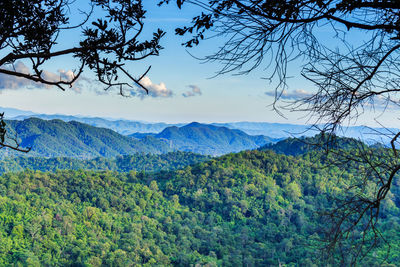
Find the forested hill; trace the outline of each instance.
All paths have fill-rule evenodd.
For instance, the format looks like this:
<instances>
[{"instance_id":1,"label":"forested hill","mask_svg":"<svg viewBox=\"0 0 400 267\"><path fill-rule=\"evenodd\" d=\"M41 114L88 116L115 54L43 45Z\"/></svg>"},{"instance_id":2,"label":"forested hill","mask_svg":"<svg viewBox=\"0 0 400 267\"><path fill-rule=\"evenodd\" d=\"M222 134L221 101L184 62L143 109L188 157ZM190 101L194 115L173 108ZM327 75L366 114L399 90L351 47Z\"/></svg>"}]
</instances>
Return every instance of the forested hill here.
<instances>
[{"instance_id":1,"label":"forested hill","mask_svg":"<svg viewBox=\"0 0 400 267\"><path fill-rule=\"evenodd\" d=\"M319 134L312 137L288 138L274 143L267 144L258 150L272 150L276 152L276 153L295 156L300 155L307 153L311 151L318 151L330 149L346 149L366 147L368 146L366 144L356 139L325 134Z\"/></svg>"},{"instance_id":2,"label":"forested hill","mask_svg":"<svg viewBox=\"0 0 400 267\"><path fill-rule=\"evenodd\" d=\"M342 194L347 183L356 177L358 167L349 165L344 168L323 168L316 153L311 161L308 155L294 157L276 154L271 151L248 151L227 155L175 171L147 174L132 172L122 174L113 172L73 171L8 173L0 177L0 245L0 265L8 266L183 266L349 266L353 252L347 243L340 246L347 252L334 254L329 265L324 259L323 244L329 224L320 214L332 207L332 199ZM390 194L383 204L378 228L392 247L387 255L388 245L382 241L359 264L363 266L391 266L399 262L400 240L399 184L394 184Z\"/></svg>"},{"instance_id":3,"label":"forested hill","mask_svg":"<svg viewBox=\"0 0 400 267\"><path fill-rule=\"evenodd\" d=\"M152 136L161 140L166 140L174 149L182 151L190 151L196 153L212 155L220 155L228 153L254 149L264 145L275 141L275 140L262 135L254 136L249 135L239 130L231 129L224 127L216 126L208 124L203 124L194 122L181 127L172 126L165 129L158 134ZM147 136L140 133L140 135L131 135L138 137Z\"/></svg>"},{"instance_id":4,"label":"forested hill","mask_svg":"<svg viewBox=\"0 0 400 267\"><path fill-rule=\"evenodd\" d=\"M54 157L66 157L87 158L100 157L114 157L120 155L133 154L138 152L145 153L165 153L172 150L166 142L151 137L147 137L140 140L121 135L109 129L95 127L85 124L73 121L69 122L64 122L60 120L52 120L48 121L35 118L31 118L20 121L6 121L8 130L8 134L11 138L16 136L21 147L32 147L31 151L26 155L31 156ZM1 148L0 155L4 156L15 155L25 155Z\"/></svg>"}]
</instances>

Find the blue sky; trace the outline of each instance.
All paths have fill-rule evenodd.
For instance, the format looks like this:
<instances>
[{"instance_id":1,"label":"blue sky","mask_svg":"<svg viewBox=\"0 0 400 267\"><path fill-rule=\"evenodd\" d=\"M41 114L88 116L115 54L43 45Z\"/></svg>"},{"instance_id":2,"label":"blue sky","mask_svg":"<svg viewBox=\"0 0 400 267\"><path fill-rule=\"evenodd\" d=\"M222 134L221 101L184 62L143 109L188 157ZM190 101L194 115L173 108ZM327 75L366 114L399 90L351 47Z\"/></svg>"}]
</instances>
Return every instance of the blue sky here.
<instances>
[{"instance_id":1,"label":"blue sky","mask_svg":"<svg viewBox=\"0 0 400 267\"><path fill-rule=\"evenodd\" d=\"M302 113L285 113L286 119L280 116L269 107L273 100L271 94L275 86L262 79L266 72L261 68L247 75L242 76L224 75L209 79L222 67L216 63L203 64L191 56L180 44L186 39L174 35L174 29L188 22L199 11L187 5L183 10L179 10L173 5L157 7L154 1L144 1L148 13L145 22L146 30L149 34L157 28L161 28L167 32L162 42L164 48L158 57L154 57L135 63L126 65L131 74L140 76L151 64L152 68L149 73L146 81L149 86L161 93L144 97L140 92L138 96L127 98L119 96L117 91L103 92L103 86L92 81L94 76L88 71L84 72L84 76L89 82L82 81L76 89L64 92L56 88L29 86L22 82L8 88L4 86L0 93L0 106L16 108L42 113L52 114L57 113L74 115L97 116L147 121L180 122L198 121L203 122L258 121L292 123L306 123ZM291 75L289 93L293 94L311 90L310 85L300 77L300 62L292 64L289 69ZM49 72L60 74L59 70L66 72L76 66L76 62L68 56L50 63L47 67ZM220 44L220 40L209 40L204 42L198 47L190 50L190 53L200 57L214 51ZM66 47L80 39L75 38L80 32L73 31L60 37L59 47ZM373 115L369 114L361 119L356 123L374 125L373 118L379 114ZM389 117L380 117L383 123L390 123L393 118ZM74 20L78 21L80 16L73 16Z\"/></svg>"}]
</instances>

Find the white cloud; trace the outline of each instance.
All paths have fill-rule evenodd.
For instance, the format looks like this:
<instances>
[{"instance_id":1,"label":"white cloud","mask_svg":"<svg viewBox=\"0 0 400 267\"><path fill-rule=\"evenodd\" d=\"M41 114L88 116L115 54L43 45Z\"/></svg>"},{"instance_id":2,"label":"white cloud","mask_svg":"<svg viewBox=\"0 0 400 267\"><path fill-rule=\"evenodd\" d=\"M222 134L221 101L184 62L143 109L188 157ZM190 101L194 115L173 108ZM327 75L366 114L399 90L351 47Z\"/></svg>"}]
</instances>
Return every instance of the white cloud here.
<instances>
[{"instance_id":1,"label":"white cloud","mask_svg":"<svg viewBox=\"0 0 400 267\"><path fill-rule=\"evenodd\" d=\"M61 69L57 70L57 73L50 72L45 70L42 73L42 78L49 81L54 82L63 81L67 82L72 80L75 78L75 74L72 70L68 70ZM87 80L81 75L72 85L71 89L77 93L81 93L81 88L79 82L85 80ZM50 88L52 86L46 85L45 86L46 88Z\"/></svg>"},{"instance_id":2,"label":"white cloud","mask_svg":"<svg viewBox=\"0 0 400 267\"><path fill-rule=\"evenodd\" d=\"M293 100L297 100L306 98L312 96L313 94L305 90L301 89L296 89L298 90L291 91L289 92L285 90L282 92L280 96L278 91L278 96L282 99ZM266 95L275 97L275 91L271 92L270 91L265 93Z\"/></svg>"},{"instance_id":3,"label":"white cloud","mask_svg":"<svg viewBox=\"0 0 400 267\"><path fill-rule=\"evenodd\" d=\"M10 89L15 90L27 88L31 89L35 89L50 88L54 86L50 85L32 81L24 78L0 73L0 90L5 89ZM58 69L56 73L47 70L43 70L42 75L43 79L51 82L66 81L71 81L75 77L75 73L71 70ZM31 74L30 69L21 61L17 61L15 64L7 66L4 69L10 70L26 74ZM89 80L81 75L77 81L73 84L71 89L79 94L81 91L81 87L79 84L80 81L87 81ZM69 86L63 86L66 88Z\"/></svg>"},{"instance_id":4,"label":"white cloud","mask_svg":"<svg viewBox=\"0 0 400 267\"><path fill-rule=\"evenodd\" d=\"M153 83L150 79L149 77L145 76L140 81L141 85L143 85L149 91L147 95L145 90L141 88L138 88L138 90L131 94L140 96L142 98L149 96L156 98L157 97L171 97L173 96L173 92L169 89L166 87L165 83L162 82L158 84Z\"/></svg>"},{"instance_id":5,"label":"white cloud","mask_svg":"<svg viewBox=\"0 0 400 267\"><path fill-rule=\"evenodd\" d=\"M1 73L0 74L0 89L17 89L28 86L32 84L32 81L30 81L26 79L21 77L13 76ZM8 66L4 68L4 69L12 71L21 72L19 73L29 74L30 72L28 68L20 61L18 61L12 66Z\"/></svg>"},{"instance_id":6,"label":"white cloud","mask_svg":"<svg viewBox=\"0 0 400 267\"><path fill-rule=\"evenodd\" d=\"M75 76L74 72L71 70L65 71L67 70L61 69L60 69L56 71L58 72L56 73L54 73L44 70L42 74L42 78L43 78L46 80L54 82L61 81L68 81L72 80Z\"/></svg>"},{"instance_id":7,"label":"white cloud","mask_svg":"<svg viewBox=\"0 0 400 267\"><path fill-rule=\"evenodd\" d=\"M186 92L182 94L185 97L192 97L198 95L202 95L201 89L198 86L194 85L188 85L189 88L191 88L191 90Z\"/></svg>"},{"instance_id":8,"label":"white cloud","mask_svg":"<svg viewBox=\"0 0 400 267\"><path fill-rule=\"evenodd\" d=\"M25 78L0 73L0 89L19 89L28 88L32 89L51 88L52 86L29 80ZM71 70L58 69L56 73L45 70L43 70L41 77L46 80L51 82L64 81L70 81L75 77L75 73ZM31 73L29 68L21 61L17 61L16 63L11 66L4 67L4 69L15 71L20 73L29 74ZM81 90L79 85L79 81L87 80L82 76L73 84L71 89L80 94Z\"/></svg>"},{"instance_id":9,"label":"white cloud","mask_svg":"<svg viewBox=\"0 0 400 267\"><path fill-rule=\"evenodd\" d=\"M380 95L372 96L374 97L368 99L368 101L363 103L363 106L368 108L381 110L388 109L395 110L399 110L400 106L400 100L399 98L395 96L391 96L390 94L386 94L384 95Z\"/></svg>"}]
</instances>

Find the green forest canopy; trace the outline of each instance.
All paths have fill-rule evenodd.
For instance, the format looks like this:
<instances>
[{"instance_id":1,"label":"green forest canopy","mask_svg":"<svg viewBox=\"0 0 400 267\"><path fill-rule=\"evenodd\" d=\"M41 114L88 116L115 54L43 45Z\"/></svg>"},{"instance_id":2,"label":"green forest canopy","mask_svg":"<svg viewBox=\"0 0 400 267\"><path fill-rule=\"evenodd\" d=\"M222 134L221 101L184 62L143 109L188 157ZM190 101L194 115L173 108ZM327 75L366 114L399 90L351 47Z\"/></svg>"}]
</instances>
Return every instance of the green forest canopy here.
<instances>
[{"instance_id":1,"label":"green forest canopy","mask_svg":"<svg viewBox=\"0 0 400 267\"><path fill-rule=\"evenodd\" d=\"M335 205L332 199L344 193L349 181L357 178L357 166L342 169L335 167L323 168L326 154L316 151L295 157L276 154L268 151L250 151L227 155L178 170L157 173L68 170L52 172L29 171L4 174L0 179L0 261L0 265L73 265L84 266L175 265L186 266L191 264L235 266L298 265L304 266L319 265L324 266L329 260L333 265L350 264L353 255L352 244L345 242L334 252L333 257L326 258L323 241L329 233L328 220L318 212L327 211ZM400 261L399 200L400 187L398 182L383 205L379 227L388 243L381 241L360 263L365 266L380 266L394 264ZM347 253L341 256L340 249L345 249Z\"/></svg>"}]
</instances>

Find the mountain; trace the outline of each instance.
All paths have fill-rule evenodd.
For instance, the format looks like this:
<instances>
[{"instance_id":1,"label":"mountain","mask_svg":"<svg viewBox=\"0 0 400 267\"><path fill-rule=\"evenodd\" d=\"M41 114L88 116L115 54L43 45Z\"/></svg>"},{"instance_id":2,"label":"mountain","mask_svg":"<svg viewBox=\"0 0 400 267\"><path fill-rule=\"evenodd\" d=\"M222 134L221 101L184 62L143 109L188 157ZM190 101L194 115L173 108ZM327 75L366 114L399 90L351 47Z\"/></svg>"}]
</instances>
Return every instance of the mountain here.
<instances>
[{"instance_id":1,"label":"mountain","mask_svg":"<svg viewBox=\"0 0 400 267\"><path fill-rule=\"evenodd\" d=\"M95 127L75 121L67 122L59 120L43 120L35 118L31 118L21 121L6 121L10 137L17 136L20 147L32 147L31 151L26 155L31 156L54 157L62 156L67 157L85 158L101 157L114 157L120 155L133 154L138 152L145 153L163 153L171 151L168 145L163 141L149 136L139 140L134 138L121 135L109 129ZM20 154L6 149L1 149L0 155L4 156Z\"/></svg>"},{"instance_id":2,"label":"mountain","mask_svg":"<svg viewBox=\"0 0 400 267\"><path fill-rule=\"evenodd\" d=\"M254 149L264 145L276 141L268 137L260 135L258 136L251 136L239 130L231 129L225 127L221 127L208 124L203 124L194 122L181 127L171 126L173 127L168 127L158 134L154 135L155 138L167 141L172 148L182 151L189 151L202 154L215 155L220 155L228 153Z\"/></svg>"}]
</instances>

